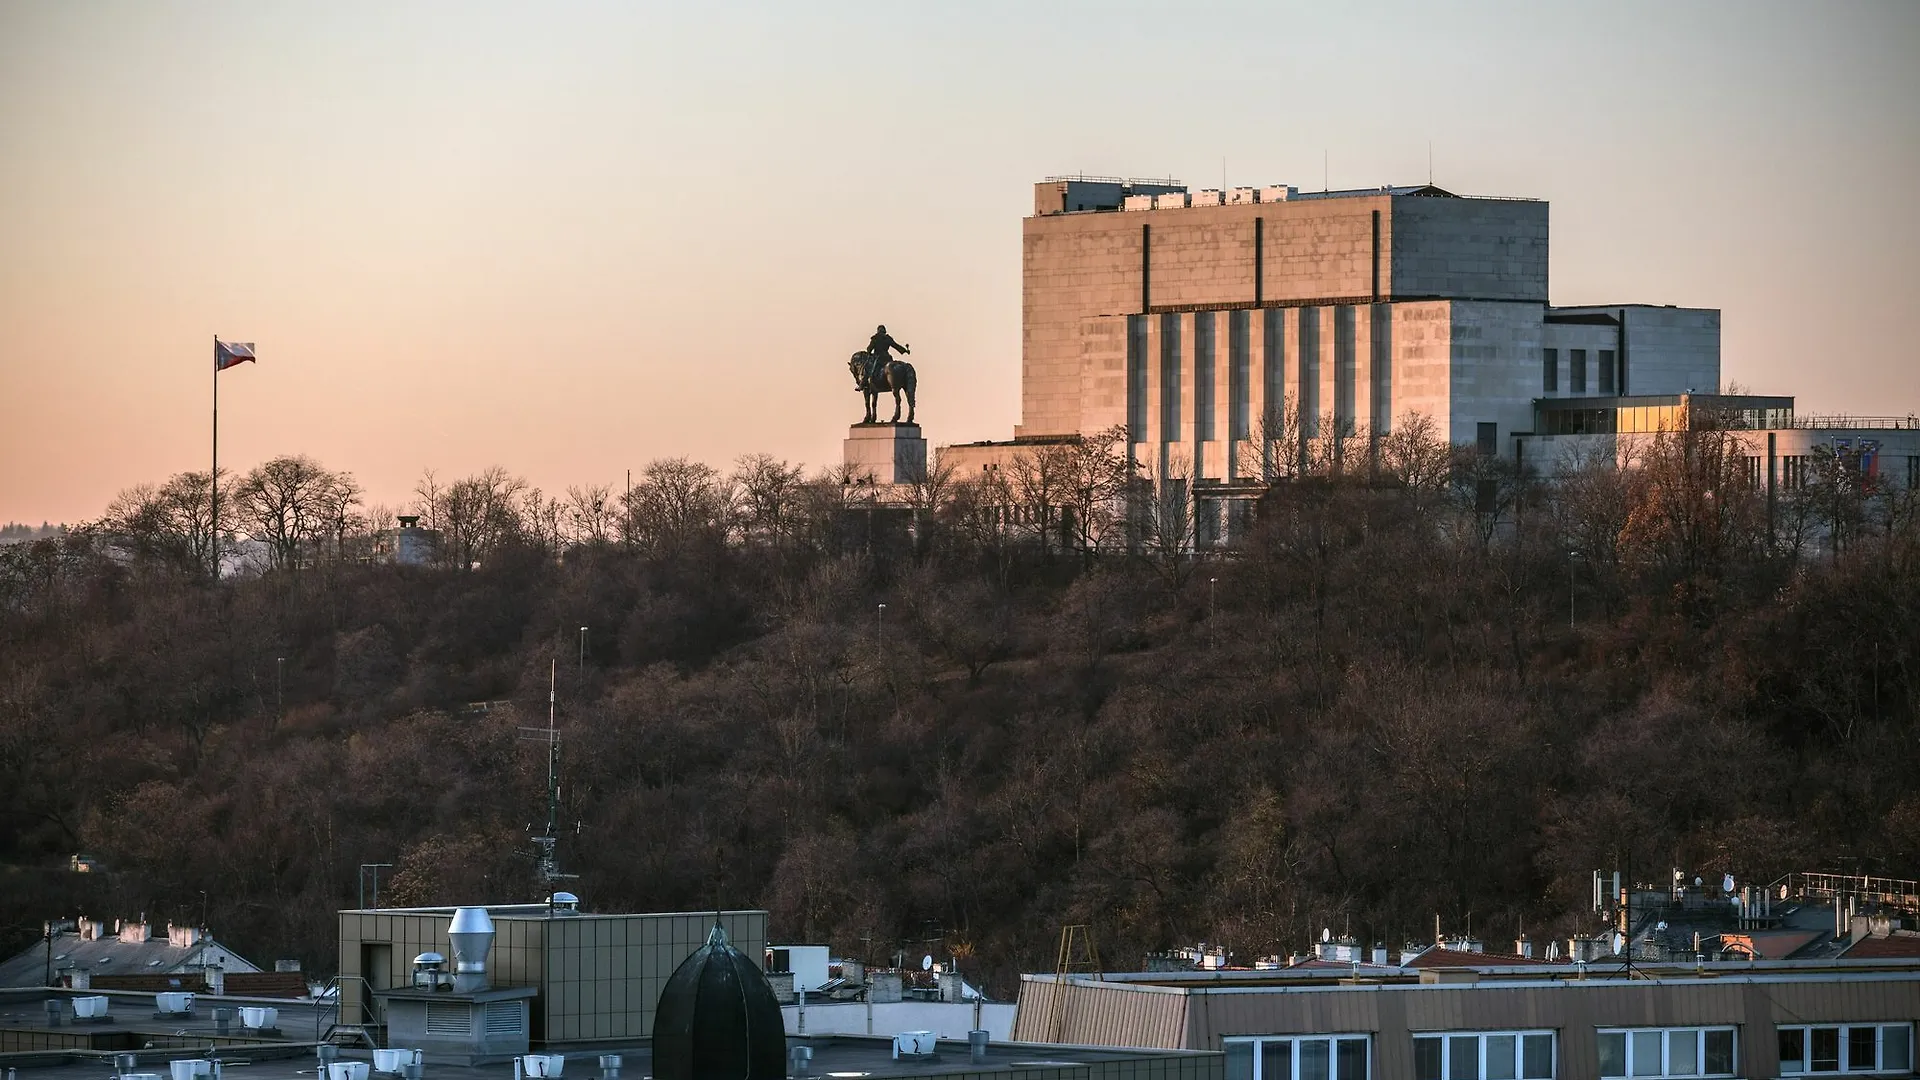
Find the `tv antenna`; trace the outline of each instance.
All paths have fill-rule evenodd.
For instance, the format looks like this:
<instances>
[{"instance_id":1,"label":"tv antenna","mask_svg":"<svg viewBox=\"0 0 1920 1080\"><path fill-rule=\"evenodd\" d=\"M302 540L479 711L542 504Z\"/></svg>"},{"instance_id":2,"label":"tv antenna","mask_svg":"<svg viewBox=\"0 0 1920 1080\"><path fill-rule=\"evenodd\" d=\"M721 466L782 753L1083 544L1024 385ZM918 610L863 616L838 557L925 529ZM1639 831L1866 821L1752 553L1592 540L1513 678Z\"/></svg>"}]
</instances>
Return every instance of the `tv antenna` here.
<instances>
[{"instance_id":1,"label":"tv antenna","mask_svg":"<svg viewBox=\"0 0 1920 1080\"><path fill-rule=\"evenodd\" d=\"M543 742L547 745L547 814L544 832L531 838L535 848L536 874L545 890L550 894L554 884L562 880L573 879L579 875L560 872L557 860L557 822L560 792L558 768L559 764L559 742L557 734L557 660L550 660L549 717L545 728L522 728L522 738L528 741Z\"/></svg>"}]
</instances>

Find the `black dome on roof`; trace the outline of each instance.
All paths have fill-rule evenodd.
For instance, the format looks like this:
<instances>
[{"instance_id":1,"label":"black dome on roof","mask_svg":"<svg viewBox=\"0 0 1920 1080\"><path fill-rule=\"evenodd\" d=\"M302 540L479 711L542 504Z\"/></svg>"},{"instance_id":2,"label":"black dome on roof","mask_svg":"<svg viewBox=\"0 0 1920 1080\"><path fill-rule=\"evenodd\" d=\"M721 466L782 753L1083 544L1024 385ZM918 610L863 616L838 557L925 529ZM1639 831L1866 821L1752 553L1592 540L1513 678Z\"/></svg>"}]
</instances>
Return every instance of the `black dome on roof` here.
<instances>
[{"instance_id":1,"label":"black dome on roof","mask_svg":"<svg viewBox=\"0 0 1920 1080\"><path fill-rule=\"evenodd\" d=\"M655 1080L784 1080L786 1073L784 1023L780 1007L758 964L732 947L722 929L716 924L705 945L682 962L669 979L658 1002L652 1036L652 1067Z\"/></svg>"}]
</instances>

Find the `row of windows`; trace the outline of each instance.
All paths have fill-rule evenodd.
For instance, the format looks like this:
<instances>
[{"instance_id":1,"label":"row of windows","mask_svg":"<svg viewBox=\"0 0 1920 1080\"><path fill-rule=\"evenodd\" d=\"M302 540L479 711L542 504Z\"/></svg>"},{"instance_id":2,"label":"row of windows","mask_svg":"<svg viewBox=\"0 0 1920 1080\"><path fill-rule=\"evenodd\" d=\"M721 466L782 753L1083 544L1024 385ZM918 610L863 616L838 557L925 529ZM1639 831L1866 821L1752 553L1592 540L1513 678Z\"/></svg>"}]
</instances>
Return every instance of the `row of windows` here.
<instances>
[{"instance_id":1,"label":"row of windows","mask_svg":"<svg viewBox=\"0 0 1920 1080\"><path fill-rule=\"evenodd\" d=\"M1732 1025L1658 1028L1602 1028L1596 1032L1598 1075L1606 1080L1648 1077L1703 1080L1738 1076L1737 1033ZM1419 1034L1413 1036L1413 1080L1551 1080L1559 1074L1557 1035L1552 1029ZM1914 1029L1909 1023L1794 1025L1778 1027L1780 1074L1786 1077L1844 1074L1909 1074L1915 1065ZM1371 1036L1360 1032L1319 1036L1270 1036L1226 1039L1226 1080L1371 1080Z\"/></svg>"},{"instance_id":2,"label":"row of windows","mask_svg":"<svg viewBox=\"0 0 1920 1080\"><path fill-rule=\"evenodd\" d=\"M1556 1040L1553 1031L1499 1032L1421 1036L1414 1037L1414 1073L1416 1080L1551 1080L1556 1074Z\"/></svg>"},{"instance_id":3,"label":"row of windows","mask_svg":"<svg viewBox=\"0 0 1920 1080\"><path fill-rule=\"evenodd\" d=\"M1598 350L1594 369L1595 385L1593 392L1603 396L1624 393L1625 380L1623 367L1617 365L1615 350ZM1588 349L1568 349L1567 389L1569 394L1578 395L1589 393ZM1542 351L1542 391L1551 394L1559 392L1560 377L1559 349L1546 347Z\"/></svg>"},{"instance_id":4,"label":"row of windows","mask_svg":"<svg viewBox=\"0 0 1920 1080\"><path fill-rule=\"evenodd\" d=\"M1227 1043L1227 1080L1368 1080L1370 1039L1363 1035L1348 1036L1263 1038Z\"/></svg>"},{"instance_id":5,"label":"row of windows","mask_svg":"<svg viewBox=\"0 0 1920 1080\"><path fill-rule=\"evenodd\" d=\"M1730 1077L1735 1075L1735 1033L1732 1027L1713 1028L1631 1029L1600 1030L1597 1035L1600 1076L1604 1078L1629 1077Z\"/></svg>"},{"instance_id":6,"label":"row of windows","mask_svg":"<svg viewBox=\"0 0 1920 1080\"><path fill-rule=\"evenodd\" d=\"M1780 1069L1784 1076L1853 1073L1907 1073L1913 1066L1912 1026L1908 1024L1880 1025L1827 1025L1783 1026L1778 1028Z\"/></svg>"},{"instance_id":7,"label":"row of windows","mask_svg":"<svg viewBox=\"0 0 1920 1080\"><path fill-rule=\"evenodd\" d=\"M1684 409L1677 405L1592 409L1574 409L1554 408L1544 409L1541 434L1559 435L1576 434L1658 433L1684 430L1686 426Z\"/></svg>"}]
</instances>

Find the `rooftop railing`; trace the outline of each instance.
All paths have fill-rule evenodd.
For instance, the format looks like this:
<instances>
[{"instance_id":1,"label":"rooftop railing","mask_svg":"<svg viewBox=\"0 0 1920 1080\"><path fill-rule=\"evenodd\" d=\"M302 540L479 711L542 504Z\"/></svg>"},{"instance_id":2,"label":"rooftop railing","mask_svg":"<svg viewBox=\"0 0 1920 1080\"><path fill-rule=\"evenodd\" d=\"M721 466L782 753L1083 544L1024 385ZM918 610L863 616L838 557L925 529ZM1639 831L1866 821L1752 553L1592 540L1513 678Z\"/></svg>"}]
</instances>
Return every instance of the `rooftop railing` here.
<instances>
[{"instance_id":1,"label":"rooftop railing","mask_svg":"<svg viewBox=\"0 0 1920 1080\"><path fill-rule=\"evenodd\" d=\"M1812 872L1788 874L1768 886L1770 890L1784 885L1789 893L1812 899L1836 900L1841 897L1853 897L1910 912L1920 912L1920 881L1864 875Z\"/></svg>"},{"instance_id":2,"label":"rooftop railing","mask_svg":"<svg viewBox=\"0 0 1920 1080\"><path fill-rule=\"evenodd\" d=\"M1787 426L1804 429L1862 429L1885 430L1920 430L1920 415L1894 416L1853 416L1841 414L1826 415L1796 415Z\"/></svg>"}]
</instances>

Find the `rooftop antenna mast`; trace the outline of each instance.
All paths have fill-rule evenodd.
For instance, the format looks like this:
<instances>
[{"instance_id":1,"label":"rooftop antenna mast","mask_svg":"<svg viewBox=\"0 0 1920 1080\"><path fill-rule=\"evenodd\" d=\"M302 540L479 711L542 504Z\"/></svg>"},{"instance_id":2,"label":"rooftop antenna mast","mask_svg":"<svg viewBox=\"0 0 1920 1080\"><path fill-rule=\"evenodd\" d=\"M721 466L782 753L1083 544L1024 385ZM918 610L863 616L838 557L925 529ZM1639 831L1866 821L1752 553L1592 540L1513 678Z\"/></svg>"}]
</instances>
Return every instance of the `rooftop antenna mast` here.
<instances>
[{"instance_id":1,"label":"rooftop antenna mast","mask_svg":"<svg viewBox=\"0 0 1920 1080\"><path fill-rule=\"evenodd\" d=\"M532 838L535 846L536 872L544 889L550 893L554 884L562 880L577 878L576 874L561 873L557 860L557 845L559 785L559 743L557 735L557 660L550 660L549 717L545 729L521 729L531 741L544 741L547 746L547 817L543 834Z\"/></svg>"}]
</instances>

